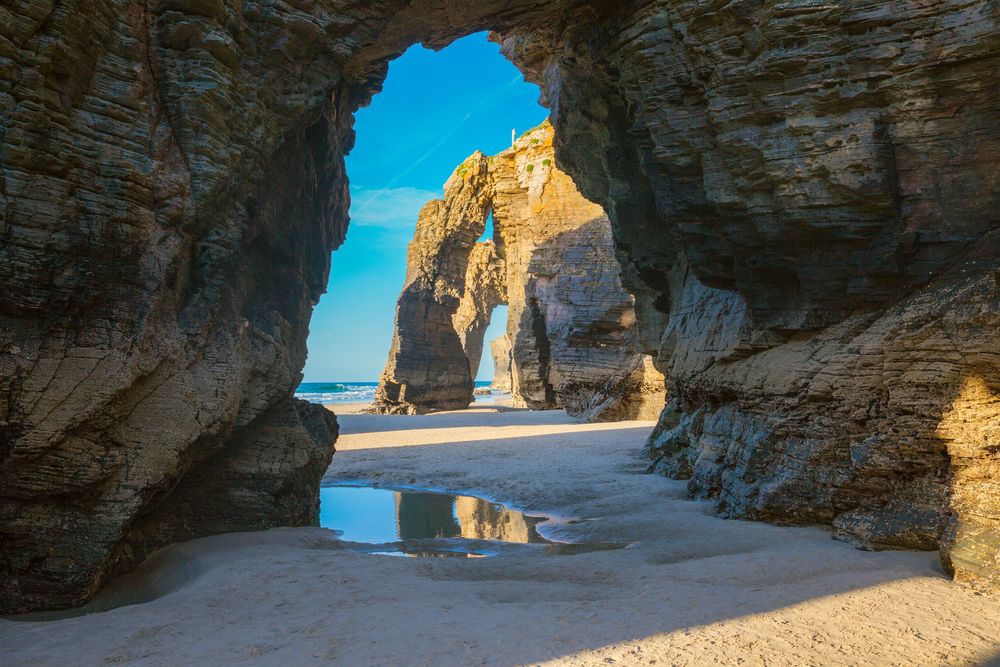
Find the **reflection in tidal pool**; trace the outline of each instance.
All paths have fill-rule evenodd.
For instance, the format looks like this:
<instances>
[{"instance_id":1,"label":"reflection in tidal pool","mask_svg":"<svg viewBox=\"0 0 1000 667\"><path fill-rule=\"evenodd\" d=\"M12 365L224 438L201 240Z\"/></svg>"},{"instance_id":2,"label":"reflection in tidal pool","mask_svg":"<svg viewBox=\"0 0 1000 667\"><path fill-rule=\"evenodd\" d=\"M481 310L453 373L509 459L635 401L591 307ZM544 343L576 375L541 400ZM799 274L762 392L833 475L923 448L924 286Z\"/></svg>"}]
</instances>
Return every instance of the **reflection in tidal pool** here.
<instances>
[{"instance_id":1,"label":"reflection in tidal pool","mask_svg":"<svg viewBox=\"0 0 1000 667\"><path fill-rule=\"evenodd\" d=\"M459 543L445 549L416 548L406 542L410 540L457 538L525 544L530 543L550 543L538 534L535 526L546 518L526 515L497 503L476 497L433 492L350 486L327 486L320 490L320 526L340 531L342 540L375 544L402 542L400 551L412 555L484 555L477 551L466 549Z\"/></svg>"}]
</instances>

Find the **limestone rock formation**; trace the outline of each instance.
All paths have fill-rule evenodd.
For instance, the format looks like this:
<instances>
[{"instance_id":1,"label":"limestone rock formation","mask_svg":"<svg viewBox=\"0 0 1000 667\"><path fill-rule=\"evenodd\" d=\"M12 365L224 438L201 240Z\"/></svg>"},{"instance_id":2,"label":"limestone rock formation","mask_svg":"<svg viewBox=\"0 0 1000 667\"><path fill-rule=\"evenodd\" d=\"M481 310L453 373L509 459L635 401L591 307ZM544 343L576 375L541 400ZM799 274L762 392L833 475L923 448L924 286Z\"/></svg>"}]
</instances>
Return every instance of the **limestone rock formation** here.
<instances>
[{"instance_id":1,"label":"limestone rock formation","mask_svg":"<svg viewBox=\"0 0 1000 667\"><path fill-rule=\"evenodd\" d=\"M476 243L470 256L465 279L465 289L457 310L452 321L469 364L470 376L473 381L482 357L485 334L495 307L507 302L505 263L495 244L492 240Z\"/></svg>"},{"instance_id":2,"label":"limestone rock formation","mask_svg":"<svg viewBox=\"0 0 1000 667\"><path fill-rule=\"evenodd\" d=\"M473 399L472 384L480 362L486 329L496 305L508 304L507 352L500 350L498 373L512 392L515 404L536 408L560 407L596 419L656 418L664 403L663 378L640 350L632 298L622 287L609 221L600 208L582 197L569 177L554 166L552 126L546 123L519 138L513 147L489 159L478 152L462 163L445 186L445 200L429 203L421 215L408 254L406 285L399 299L393 343L373 409L385 413L414 413L468 406ZM483 233L488 215L493 215L495 239L470 245L470 240Z\"/></svg>"},{"instance_id":3,"label":"limestone rock formation","mask_svg":"<svg viewBox=\"0 0 1000 667\"><path fill-rule=\"evenodd\" d=\"M591 397L581 415L589 421L657 420L663 412L666 400L666 390L663 376L656 368L651 356L642 354L634 356L630 364L615 372Z\"/></svg>"},{"instance_id":4,"label":"limestone rock formation","mask_svg":"<svg viewBox=\"0 0 1000 667\"><path fill-rule=\"evenodd\" d=\"M206 532L297 521L310 509L289 499L303 496L330 451L333 423L325 414L294 403L310 311L326 284L330 251L345 238L348 198L342 155L353 145L352 113L378 91L388 60L418 41L437 48L476 30L494 29L505 53L539 86L552 113L559 162L585 196L609 213L628 291L635 295L638 339L667 377L671 400L650 447L663 469L691 477L692 492L716 498L729 515L836 525L839 536L863 545L939 546L960 579L1000 583L1000 462L996 444L998 360L1000 147L1000 4L992 0L716 3L705 0L528 0L263 3L248 1L29 0L0 6L0 566L0 606L6 611L76 604L154 545L190 534L183 517L193 497L218 517L195 522ZM240 486L263 474L276 495L273 509L239 510ZM277 443L297 443L305 458L271 456ZM447 322L455 312L422 302Z\"/></svg>"},{"instance_id":5,"label":"limestone rock formation","mask_svg":"<svg viewBox=\"0 0 1000 667\"><path fill-rule=\"evenodd\" d=\"M1000 389L998 251L1000 89L991 73L1000 61L1000 5L988 1L718 4L683 1L616 4L587 35L584 49L559 26L500 38L506 54L544 88L557 130L557 156L585 195L606 207L627 266L624 274L636 300L644 343L664 323L655 363L666 374L670 401L648 446L657 468L689 480L693 495L715 499L725 515L788 522L833 524L837 536L865 547L942 548L943 560L959 579L1000 583L1000 460L995 443L996 407Z\"/></svg>"},{"instance_id":6,"label":"limestone rock formation","mask_svg":"<svg viewBox=\"0 0 1000 667\"><path fill-rule=\"evenodd\" d=\"M483 232L490 205L488 193L489 178L485 155L477 152L463 163L444 185L445 199L429 201L421 210L413 239L408 248L406 283L397 303L396 324L388 361L375 394L376 410L383 413L413 413L421 410L465 408L471 400L474 384L465 350L466 341L459 337L454 320L466 318L468 327L475 327L481 306L466 300L464 312L458 312L466 291L466 272L472 272L475 278L490 272L491 246L476 247L476 242ZM470 258L475 248L478 261L470 266ZM491 291L491 281L484 281L483 291ZM482 337L480 333L479 350L481 355Z\"/></svg>"},{"instance_id":7,"label":"limestone rock formation","mask_svg":"<svg viewBox=\"0 0 1000 667\"><path fill-rule=\"evenodd\" d=\"M511 345L509 336L505 333L490 342L491 349L494 365L494 377L490 387L499 392L509 393L512 389L511 372L512 357L511 352Z\"/></svg>"},{"instance_id":8,"label":"limestone rock formation","mask_svg":"<svg viewBox=\"0 0 1000 667\"><path fill-rule=\"evenodd\" d=\"M603 214L573 229L556 211L576 190L566 175L556 171L544 196L531 209L548 213L538 229L519 229L520 238L535 236L525 274L509 273L508 281L517 285L512 291L510 317L516 328L512 334L512 389L515 405L539 408L558 406L597 422L639 418L655 419L665 402L664 378L642 351L635 319L634 299L623 289L610 226ZM523 302L514 297L523 293Z\"/></svg>"},{"instance_id":9,"label":"limestone rock formation","mask_svg":"<svg viewBox=\"0 0 1000 667\"><path fill-rule=\"evenodd\" d=\"M490 166L494 197L493 210L495 228L505 254L508 291L508 336L511 342L511 382L514 404L537 409L564 407L572 414L611 419L615 410L587 411L589 404L600 394L609 406L625 401L642 402L645 398L624 392L603 393L620 370L640 364L643 353L636 326L633 298L623 288L609 221L601 207L583 198L570 177L555 166L552 127L547 123L521 137L513 148L496 155ZM652 392L663 400L663 378L649 365L651 384L660 383ZM618 410L622 418L636 411L635 405Z\"/></svg>"}]
</instances>

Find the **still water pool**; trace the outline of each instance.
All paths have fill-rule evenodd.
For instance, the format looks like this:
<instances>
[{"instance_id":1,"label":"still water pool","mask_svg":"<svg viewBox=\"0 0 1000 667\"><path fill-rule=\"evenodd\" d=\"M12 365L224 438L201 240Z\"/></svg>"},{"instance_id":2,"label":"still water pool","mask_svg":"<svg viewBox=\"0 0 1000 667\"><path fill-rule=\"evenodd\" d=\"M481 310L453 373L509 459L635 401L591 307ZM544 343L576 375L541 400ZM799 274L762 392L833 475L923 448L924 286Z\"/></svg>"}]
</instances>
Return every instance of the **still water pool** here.
<instances>
[{"instance_id":1,"label":"still water pool","mask_svg":"<svg viewBox=\"0 0 1000 667\"><path fill-rule=\"evenodd\" d=\"M394 544L396 548L378 552L417 555L434 555L455 554L489 555L481 543L478 548L463 541L527 544L552 544L539 534L535 527L547 517L527 515L498 503L472 496L417 490L353 486L325 486L320 490L320 526L339 531L342 540L372 544ZM428 550L425 540L444 540L457 537L436 550ZM418 546L411 541L421 541Z\"/></svg>"}]
</instances>

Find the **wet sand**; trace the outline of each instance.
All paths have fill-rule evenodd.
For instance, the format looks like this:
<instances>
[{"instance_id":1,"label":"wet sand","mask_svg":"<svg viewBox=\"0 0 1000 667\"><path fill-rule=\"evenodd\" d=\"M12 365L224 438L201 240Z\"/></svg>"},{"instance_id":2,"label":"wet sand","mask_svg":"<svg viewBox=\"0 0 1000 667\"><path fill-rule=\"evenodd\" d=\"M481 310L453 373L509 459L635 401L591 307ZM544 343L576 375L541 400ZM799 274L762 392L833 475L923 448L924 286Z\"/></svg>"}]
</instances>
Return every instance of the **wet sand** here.
<instances>
[{"instance_id":1,"label":"wet sand","mask_svg":"<svg viewBox=\"0 0 1000 667\"><path fill-rule=\"evenodd\" d=\"M684 483L642 474L646 463L637 455L652 423L579 424L561 412L528 412L478 405L467 411L412 417L360 415L354 407L340 405L342 435L327 481L360 480L446 489L499 499L523 510L556 514L561 521L540 527L550 540L629 541L629 548L567 556L546 555L542 545L512 545L499 556L481 559L388 557L358 552L321 527L216 536L160 550L138 578L155 583L156 600L75 618L33 623L0 621L0 664L54 664L231 665L517 665L521 664L624 665L969 665L997 663L1000 656L1000 600L951 583L942 572L935 553L857 551L818 528L791 528L716 518L710 504L686 500Z\"/></svg>"}]
</instances>

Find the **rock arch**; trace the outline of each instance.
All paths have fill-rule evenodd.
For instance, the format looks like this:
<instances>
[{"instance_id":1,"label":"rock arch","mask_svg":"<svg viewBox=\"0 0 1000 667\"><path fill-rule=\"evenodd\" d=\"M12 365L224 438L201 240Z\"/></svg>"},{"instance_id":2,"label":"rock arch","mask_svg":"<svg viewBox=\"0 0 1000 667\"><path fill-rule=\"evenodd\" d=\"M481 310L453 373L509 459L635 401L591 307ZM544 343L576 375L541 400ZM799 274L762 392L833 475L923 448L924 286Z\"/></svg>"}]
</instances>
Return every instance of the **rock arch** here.
<instances>
[{"instance_id":1,"label":"rock arch","mask_svg":"<svg viewBox=\"0 0 1000 667\"><path fill-rule=\"evenodd\" d=\"M0 598L4 611L74 605L158 544L206 533L305 521L336 428L331 416L291 400L303 361L309 312L325 287L330 254L345 238L348 200L342 155L352 147L352 113L377 91L389 60L416 41L439 47L473 30L494 29L505 53L541 88L557 131L557 157L584 194L609 211L644 335L674 396L650 445L662 466L692 479L692 491L717 498L730 515L835 524L843 537L870 545L929 546L962 517L943 545L961 550L960 573L996 581L999 464L990 429L955 428L955 415L976 415L952 406L970 376L996 387L997 296L1000 118L998 5L990 0L880 3L532 0L265 3L110 0L34 1L0 9L0 478ZM963 446L969 432L986 440Z\"/></svg>"},{"instance_id":2,"label":"rock arch","mask_svg":"<svg viewBox=\"0 0 1000 667\"><path fill-rule=\"evenodd\" d=\"M476 152L457 167L444 187L444 199L428 203L421 211L407 257L406 284L398 301L394 333L388 361L375 396L374 411L386 413L417 413L468 407L473 400L473 384L482 356L486 329L495 306L508 305L507 359L497 362L509 369L508 384L516 406L544 409L560 407L593 420L655 419L664 405L664 377L652 366L639 341L633 298L622 287L609 221L601 207L581 197L570 177L556 167L552 147L553 129L547 121L518 138L513 146L491 157ZM488 216L493 216L493 239L474 242L483 233Z\"/></svg>"}]
</instances>

